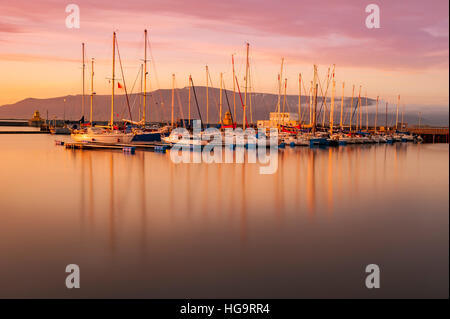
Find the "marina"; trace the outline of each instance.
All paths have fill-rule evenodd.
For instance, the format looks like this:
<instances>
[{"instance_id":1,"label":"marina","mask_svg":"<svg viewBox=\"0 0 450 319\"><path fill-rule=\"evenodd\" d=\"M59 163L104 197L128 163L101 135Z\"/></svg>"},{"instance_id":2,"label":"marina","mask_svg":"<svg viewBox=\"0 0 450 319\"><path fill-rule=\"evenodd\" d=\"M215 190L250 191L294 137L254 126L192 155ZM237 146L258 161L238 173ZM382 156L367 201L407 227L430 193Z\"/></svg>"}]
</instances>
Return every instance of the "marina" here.
<instances>
[{"instance_id":1,"label":"marina","mask_svg":"<svg viewBox=\"0 0 450 319\"><path fill-rule=\"evenodd\" d=\"M376 99L376 111L373 125L369 125L368 98L366 93L364 107L361 86L356 97L354 84L350 101L350 108L344 109L345 82L342 82L342 95L339 105L335 105L336 95L335 65L329 66L325 80L320 78L317 65L313 66L313 73L307 103L302 105L302 90L307 91L304 77L299 72L298 99L298 114L286 112L287 77L283 82L283 73L285 69L284 58L281 59L281 67L278 76L278 97L274 112L270 112L270 120L253 120L252 101L249 89L251 85L250 68L250 44L246 42L245 74L242 94L238 79L235 75L235 62L232 54L233 83L232 106L226 90L222 72L220 73L219 100L214 99L218 112L218 123L212 125L210 119L209 85L213 84L208 66L206 66L206 118L204 124L193 79L189 75L188 100L188 120L183 119L183 113L180 105L180 112L175 115L175 74L172 75L171 106L170 122L155 124L148 128L146 115L147 103L147 66L148 32L144 29L144 58L137 76L141 78L139 110L139 121L132 121L132 108L137 105L130 105L129 98L123 71L117 34L113 31L112 48L112 65L110 119L106 125L94 124L95 99L94 82L94 58L91 59L91 85L89 122L84 123L85 105L85 92L86 44L82 43L82 91L81 119L78 125L68 126L65 120L58 125L55 117L52 125L48 118L44 120L37 110L28 122L30 126L40 126L41 131L59 135L69 134L76 143L66 144L66 148L79 149L120 149L122 144L149 142L164 143L167 148L176 144L203 147L211 143L218 146L227 145L227 136L232 139L233 148L241 145L247 147L254 144L261 138L267 139L275 131L277 135L275 143L279 148L301 146L342 146L353 144L409 142L420 143L424 141L418 130L410 130L404 123L404 105L399 120L400 95L398 95L395 113L395 121L389 126L388 119L388 102L385 102L385 126L379 126L379 95ZM115 100L116 82L118 89L124 89L128 111L129 119L115 120ZM204 132L200 134L191 131L195 121L201 129L216 130L213 134ZM116 79L116 58L119 62L123 85ZM237 124L236 107L242 107L242 125ZM191 104L192 97L198 114L191 114ZM445 139L448 144L448 129L440 132L447 135ZM335 116L339 111L339 121L335 121ZM328 92L331 85L331 96L328 100ZM181 129L185 129L182 134L176 132ZM432 141L436 141L434 132ZM227 104L225 109L224 96ZM215 141L209 143L210 138ZM141 144L139 148L146 147Z\"/></svg>"},{"instance_id":2,"label":"marina","mask_svg":"<svg viewBox=\"0 0 450 319\"><path fill-rule=\"evenodd\" d=\"M100 300L102 317L107 309L131 317L141 305L151 318L223 317L296 318L307 310L297 299L444 299L449 297L449 198L448 1L363 3L359 1L278 1L267 0L207 1L143 0L66 3L18 0L0 5L0 68L0 282L0 299L63 299ZM329 308L333 316L338 309L332 304Z\"/></svg>"}]
</instances>

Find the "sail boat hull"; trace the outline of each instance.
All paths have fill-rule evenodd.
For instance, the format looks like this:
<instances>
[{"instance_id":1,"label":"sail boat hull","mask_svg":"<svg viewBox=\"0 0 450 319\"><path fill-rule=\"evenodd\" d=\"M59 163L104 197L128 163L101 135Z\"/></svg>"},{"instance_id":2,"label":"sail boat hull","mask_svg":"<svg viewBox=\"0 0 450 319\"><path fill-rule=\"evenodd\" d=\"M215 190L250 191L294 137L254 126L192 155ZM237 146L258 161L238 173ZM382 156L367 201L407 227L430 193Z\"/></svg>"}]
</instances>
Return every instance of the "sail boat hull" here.
<instances>
[{"instance_id":1,"label":"sail boat hull","mask_svg":"<svg viewBox=\"0 0 450 319\"><path fill-rule=\"evenodd\" d=\"M157 142L161 141L161 132L143 132L145 133L137 134L133 137L132 141L137 142Z\"/></svg>"},{"instance_id":2,"label":"sail boat hull","mask_svg":"<svg viewBox=\"0 0 450 319\"><path fill-rule=\"evenodd\" d=\"M107 132L109 131L97 132L89 128L86 132L76 132L71 134L72 139L77 142L87 142L106 143L110 144L119 143L130 143L134 137L134 133L125 133L117 131Z\"/></svg>"},{"instance_id":3,"label":"sail boat hull","mask_svg":"<svg viewBox=\"0 0 450 319\"><path fill-rule=\"evenodd\" d=\"M169 135L169 126L165 126L161 128L141 129L136 129L132 131L136 134L135 135L132 141L135 142L159 142L163 139L161 138Z\"/></svg>"}]
</instances>

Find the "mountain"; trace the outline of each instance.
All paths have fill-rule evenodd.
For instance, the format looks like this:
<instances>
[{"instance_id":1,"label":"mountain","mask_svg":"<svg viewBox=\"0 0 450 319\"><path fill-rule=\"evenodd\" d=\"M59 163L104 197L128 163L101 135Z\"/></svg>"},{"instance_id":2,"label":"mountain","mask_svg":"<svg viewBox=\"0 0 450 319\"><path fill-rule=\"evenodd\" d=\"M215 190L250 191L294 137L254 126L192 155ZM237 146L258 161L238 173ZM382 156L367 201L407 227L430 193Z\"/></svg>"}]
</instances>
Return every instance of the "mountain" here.
<instances>
[{"instance_id":1,"label":"mountain","mask_svg":"<svg viewBox=\"0 0 450 319\"><path fill-rule=\"evenodd\" d=\"M80 120L82 95L69 95L65 96L44 99L28 98L13 104L0 106L0 118L7 119L29 119L37 109L40 113L42 118L46 118L47 110L49 120L54 118L72 120ZM171 120L172 91L168 89L161 89L147 93L147 121L158 122L167 122ZM247 95L248 109L251 101L252 115L253 122L269 118L269 112L276 111L278 98L277 94L257 93ZM93 121L106 121L110 120L111 97L107 95L94 95ZM174 90L174 120L181 118L188 118L188 101L189 91L187 87ZM218 123L219 105L219 88L209 88L209 123ZM435 112L430 114L423 112L423 124L448 125L448 109L439 108L440 113L434 116ZM116 95L114 106L115 120L130 118L127 103L126 95ZM207 120L206 103L206 87L194 87L203 123ZM136 121L139 117L140 94L131 94L128 98L132 119ZM285 111L298 114L298 95L287 95ZM228 111L227 97L232 113L233 111L233 92L223 90L223 112ZM237 122L242 124L242 107L239 95L236 92L236 100ZM309 119L308 105L309 101L309 96L301 96L303 116ZM194 94L191 89L191 118L199 118ZM369 122L373 121L375 109L375 99L368 99L370 117ZM405 122L417 123L417 112L405 114ZM85 119L89 121L90 105L90 97L85 95ZM336 96L335 103L336 119L340 110L341 98ZM384 105L380 105L380 125L384 124ZM350 105L351 97L344 97L344 104L345 111ZM319 96L317 106L318 115L323 107L321 98ZM390 105L389 110L391 123L395 106ZM365 111L365 98L362 99L363 111ZM327 100L328 111L330 106L330 96ZM281 101L281 110L283 110L283 95ZM322 118L320 114L318 120L319 124ZM358 99L354 98L354 107ZM248 112L248 121L250 116Z\"/></svg>"},{"instance_id":2,"label":"mountain","mask_svg":"<svg viewBox=\"0 0 450 319\"><path fill-rule=\"evenodd\" d=\"M76 120L81 119L82 95L69 95L59 97L42 99L28 98L13 104L0 106L0 118L19 119L27 119L31 117L34 111L38 110L42 117L46 117L47 111L50 119L57 118L62 119L65 115L65 119ZM147 102L147 119L151 121L171 121L171 101L172 91L168 89L162 89L148 93ZM269 112L276 111L278 95L262 93L252 93L247 96L249 106L251 99L252 115L253 121L269 118ZM110 119L111 97L107 95L94 95L93 120L105 121ZM188 87L180 89L175 89L174 118L188 118ZM209 122L213 123L218 121L219 105L219 88L209 88ZM130 118L127 103L126 95L116 95L114 106L115 119ZM196 87L195 91L202 119L205 123L207 117L206 104L206 87ZM128 98L132 117L135 121L139 116L139 108L141 96L137 94L131 94ZM286 112L298 113L298 95L287 95L286 100ZM227 96L231 111L233 114L233 92L223 90L223 112L228 111ZM194 94L191 89L191 118L199 118ZM242 106L238 92L236 93L236 109L238 123L242 121ZM85 118L89 119L90 105L90 97L85 95ZM302 96L302 108L306 108L310 97ZM350 98L344 98L344 108L348 107L350 103ZM318 97L318 111L322 104L322 99ZM340 98L336 98L336 106L340 108ZM281 97L281 111L283 108L283 97ZM369 104L373 104L375 100L369 99ZM328 108L330 103L329 96L327 100Z\"/></svg>"}]
</instances>

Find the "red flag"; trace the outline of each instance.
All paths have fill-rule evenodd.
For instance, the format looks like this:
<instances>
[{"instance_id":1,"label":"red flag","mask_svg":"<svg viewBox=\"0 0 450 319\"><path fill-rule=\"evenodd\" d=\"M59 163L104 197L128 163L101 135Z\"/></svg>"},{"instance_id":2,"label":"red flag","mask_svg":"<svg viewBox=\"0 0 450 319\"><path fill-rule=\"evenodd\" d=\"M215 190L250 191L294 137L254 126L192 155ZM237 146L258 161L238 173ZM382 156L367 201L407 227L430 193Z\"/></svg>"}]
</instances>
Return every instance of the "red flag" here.
<instances>
[{"instance_id":1,"label":"red flag","mask_svg":"<svg viewBox=\"0 0 450 319\"><path fill-rule=\"evenodd\" d=\"M119 81L118 84L118 88L120 89L124 88L123 87L120 83Z\"/></svg>"}]
</instances>

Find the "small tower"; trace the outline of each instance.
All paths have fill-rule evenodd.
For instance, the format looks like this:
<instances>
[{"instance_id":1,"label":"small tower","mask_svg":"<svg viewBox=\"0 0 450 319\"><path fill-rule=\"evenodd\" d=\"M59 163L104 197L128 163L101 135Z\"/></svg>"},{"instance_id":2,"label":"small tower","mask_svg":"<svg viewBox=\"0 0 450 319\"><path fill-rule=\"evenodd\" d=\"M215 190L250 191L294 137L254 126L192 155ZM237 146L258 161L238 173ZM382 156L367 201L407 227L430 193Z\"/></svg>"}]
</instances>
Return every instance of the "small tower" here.
<instances>
[{"instance_id":1,"label":"small tower","mask_svg":"<svg viewBox=\"0 0 450 319\"><path fill-rule=\"evenodd\" d=\"M30 127L31 126L38 127L42 125L44 121L40 116L40 114L38 110L37 109L34 113L32 118L28 121Z\"/></svg>"},{"instance_id":2,"label":"small tower","mask_svg":"<svg viewBox=\"0 0 450 319\"><path fill-rule=\"evenodd\" d=\"M226 112L225 112L223 121L223 125L226 126L230 126L234 123L232 123L231 113L228 111Z\"/></svg>"}]
</instances>

